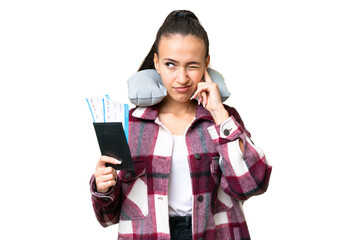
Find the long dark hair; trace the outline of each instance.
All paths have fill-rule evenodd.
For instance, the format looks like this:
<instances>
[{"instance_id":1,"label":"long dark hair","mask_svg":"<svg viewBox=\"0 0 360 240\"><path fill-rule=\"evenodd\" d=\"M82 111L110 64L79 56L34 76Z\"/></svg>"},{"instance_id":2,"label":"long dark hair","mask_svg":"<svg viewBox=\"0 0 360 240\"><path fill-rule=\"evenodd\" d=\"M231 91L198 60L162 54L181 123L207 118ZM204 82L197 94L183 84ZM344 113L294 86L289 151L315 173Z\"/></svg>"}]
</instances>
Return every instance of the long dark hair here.
<instances>
[{"instance_id":1,"label":"long dark hair","mask_svg":"<svg viewBox=\"0 0 360 240\"><path fill-rule=\"evenodd\" d=\"M164 22L157 32L156 38L154 43L151 49L138 70L139 71L147 69L155 69L154 63L153 61L154 57L154 53L158 53L158 45L160 40L162 36L167 37L176 34L180 34L184 36L191 35L199 38L203 40L205 45L206 50L205 55L205 59L209 54L209 42L208 38L207 33L194 13L190 11L186 10L177 10L170 13L166 18Z\"/></svg>"}]
</instances>

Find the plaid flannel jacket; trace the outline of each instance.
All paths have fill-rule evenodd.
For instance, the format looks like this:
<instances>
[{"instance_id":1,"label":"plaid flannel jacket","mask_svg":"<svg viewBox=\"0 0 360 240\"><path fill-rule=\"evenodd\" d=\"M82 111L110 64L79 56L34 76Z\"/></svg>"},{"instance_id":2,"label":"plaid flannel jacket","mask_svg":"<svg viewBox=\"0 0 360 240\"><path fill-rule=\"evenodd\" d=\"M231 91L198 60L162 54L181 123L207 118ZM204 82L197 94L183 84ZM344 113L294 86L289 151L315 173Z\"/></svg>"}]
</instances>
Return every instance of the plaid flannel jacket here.
<instances>
[{"instance_id":1,"label":"plaid flannel jacket","mask_svg":"<svg viewBox=\"0 0 360 240\"><path fill-rule=\"evenodd\" d=\"M243 240L250 238L242 207L243 201L254 195L260 194L266 191L268 185L272 167L266 160L264 153L250 141L251 135L245 128L240 116L234 108L226 107L230 116L227 120L217 126L207 110L200 105L197 108L195 118L186 131L186 143L188 150L188 161L190 170L193 196L192 222L193 240L237 239ZM167 194L172 150L172 137L170 132L158 119L158 105L146 108L135 108L130 111L129 124L129 143L134 165L134 171L120 171L116 185L106 194L97 193L93 175L90 182L93 206L98 221L104 227L119 223L118 230L118 239L135 240L140 239L163 240L170 239L168 207L168 198ZM243 143L243 152L239 146L239 138Z\"/></svg>"}]
</instances>

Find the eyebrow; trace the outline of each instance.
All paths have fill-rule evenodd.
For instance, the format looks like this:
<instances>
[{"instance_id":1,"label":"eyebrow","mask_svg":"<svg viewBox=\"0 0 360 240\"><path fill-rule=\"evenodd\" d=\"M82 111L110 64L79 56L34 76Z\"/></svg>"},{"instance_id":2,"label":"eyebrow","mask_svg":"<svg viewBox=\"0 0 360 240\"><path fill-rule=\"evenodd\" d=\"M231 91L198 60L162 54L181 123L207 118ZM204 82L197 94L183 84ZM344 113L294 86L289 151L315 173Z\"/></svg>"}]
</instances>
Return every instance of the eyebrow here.
<instances>
[{"instance_id":1,"label":"eyebrow","mask_svg":"<svg viewBox=\"0 0 360 240\"><path fill-rule=\"evenodd\" d=\"M170 61L175 63L179 63L179 62L170 58L165 58L162 60L166 61ZM196 61L192 61L187 63L188 65L193 64L201 65L201 63Z\"/></svg>"}]
</instances>

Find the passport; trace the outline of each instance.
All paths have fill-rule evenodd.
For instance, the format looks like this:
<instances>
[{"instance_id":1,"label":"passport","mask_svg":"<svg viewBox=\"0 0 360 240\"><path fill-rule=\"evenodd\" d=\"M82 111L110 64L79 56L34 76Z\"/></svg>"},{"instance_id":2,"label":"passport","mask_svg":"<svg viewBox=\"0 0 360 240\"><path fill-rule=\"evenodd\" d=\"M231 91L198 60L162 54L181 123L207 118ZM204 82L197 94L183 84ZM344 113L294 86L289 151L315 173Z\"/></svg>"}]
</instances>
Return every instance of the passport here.
<instances>
[{"instance_id":1,"label":"passport","mask_svg":"<svg viewBox=\"0 0 360 240\"><path fill-rule=\"evenodd\" d=\"M133 170L133 164L131 155L127 140L126 139L123 127L121 122L107 122L103 123L93 123L97 138L100 150L102 155L110 156L119 160L123 162L117 165L113 164L106 163L106 166L110 166L117 170Z\"/></svg>"},{"instance_id":2,"label":"passport","mask_svg":"<svg viewBox=\"0 0 360 240\"><path fill-rule=\"evenodd\" d=\"M133 164L130 151L128 144L129 118L129 105L111 100L109 96L105 94L105 96L85 98L90 109L91 114L101 154L115 158L123 162L118 165L110 164L106 164L106 166L110 166L117 170L133 170Z\"/></svg>"}]
</instances>

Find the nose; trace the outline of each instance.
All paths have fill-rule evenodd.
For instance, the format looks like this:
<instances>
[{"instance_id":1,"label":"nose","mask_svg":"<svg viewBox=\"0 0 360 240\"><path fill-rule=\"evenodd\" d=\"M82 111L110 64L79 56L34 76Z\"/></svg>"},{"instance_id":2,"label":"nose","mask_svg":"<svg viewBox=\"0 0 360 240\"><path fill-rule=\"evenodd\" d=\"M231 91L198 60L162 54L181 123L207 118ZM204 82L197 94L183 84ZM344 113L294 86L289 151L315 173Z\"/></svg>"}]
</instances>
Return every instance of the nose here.
<instances>
[{"instance_id":1,"label":"nose","mask_svg":"<svg viewBox=\"0 0 360 240\"><path fill-rule=\"evenodd\" d=\"M189 80L186 69L184 68L180 68L179 71L177 79L177 82L182 85L186 85Z\"/></svg>"}]
</instances>

